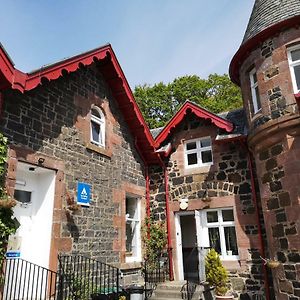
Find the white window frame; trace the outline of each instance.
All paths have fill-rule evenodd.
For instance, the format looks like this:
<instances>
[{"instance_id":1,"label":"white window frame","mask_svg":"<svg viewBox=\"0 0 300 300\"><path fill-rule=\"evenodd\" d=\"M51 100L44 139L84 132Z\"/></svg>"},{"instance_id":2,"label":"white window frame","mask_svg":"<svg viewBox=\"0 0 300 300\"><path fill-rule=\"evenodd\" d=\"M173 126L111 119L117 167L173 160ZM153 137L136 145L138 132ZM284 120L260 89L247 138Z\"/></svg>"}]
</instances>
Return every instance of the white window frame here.
<instances>
[{"instance_id":1,"label":"white window frame","mask_svg":"<svg viewBox=\"0 0 300 300\"><path fill-rule=\"evenodd\" d=\"M254 81L254 74L256 74L256 79L257 77L257 73L255 68L254 68L249 72L250 84L252 98L253 112L254 115L261 111L261 103L260 99L257 99L256 90L257 88L259 91L258 84L258 80ZM259 106L260 103L260 108Z\"/></svg>"},{"instance_id":2,"label":"white window frame","mask_svg":"<svg viewBox=\"0 0 300 300\"><path fill-rule=\"evenodd\" d=\"M239 259L239 255L228 255L226 249L226 245L224 227L235 227L235 221L223 221L222 215L222 211L228 210L232 210L234 215L234 209L231 207L225 207L227 208L208 209L199 211L200 215L201 223L201 233L200 233L202 240L203 244L209 247L210 247L208 228L219 228L220 242L221 250L221 254L220 256L221 260L237 260ZM218 215L218 221L209 223L207 221L207 212L211 212L209 211L216 211ZM237 241L237 249L238 247L238 239ZM236 236L237 238L237 234L236 232Z\"/></svg>"},{"instance_id":3,"label":"white window frame","mask_svg":"<svg viewBox=\"0 0 300 300\"><path fill-rule=\"evenodd\" d=\"M212 141L210 136L206 136L201 138L189 140L185 141L184 146L184 150L185 168L187 168L188 169L200 167L213 165L213 156L212 145ZM202 158L201 153L209 150L211 151L212 158L212 162L202 163ZM188 154L192 154L195 153L197 154L197 164L188 165ZM210 140L210 146L205 147L201 147L201 141L205 140L208 139ZM196 148L194 149L187 150L187 144L192 143L192 142L196 142Z\"/></svg>"},{"instance_id":4,"label":"white window frame","mask_svg":"<svg viewBox=\"0 0 300 300\"><path fill-rule=\"evenodd\" d=\"M126 224L129 222L135 227L135 231L133 243L134 243L136 248L134 253L130 254L129 256L126 252L126 256L125 261L130 263L131 262L140 262L142 261L141 254L141 200L139 197L133 196L128 196L127 194L126 198L128 198L132 201L136 201L136 207L135 214L133 218L130 218L126 213L126 206L125 209L125 220ZM127 239L126 232L126 226L125 224L125 236ZM126 249L126 244L125 247Z\"/></svg>"},{"instance_id":5,"label":"white window frame","mask_svg":"<svg viewBox=\"0 0 300 300\"><path fill-rule=\"evenodd\" d=\"M91 110L90 130L90 142L98 146L105 147L105 117L103 112L99 107L95 106L93 106ZM95 123L100 126L99 136L98 137L99 141L93 139L92 124L93 123ZM99 113L100 117L96 116L93 114L93 110L95 110Z\"/></svg>"},{"instance_id":6,"label":"white window frame","mask_svg":"<svg viewBox=\"0 0 300 300\"><path fill-rule=\"evenodd\" d=\"M295 61L292 60L291 52L292 52L295 50L300 50L300 45L298 45L288 48L288 53L287 51L288 57L288 59L290 71L293 87L294 93L296 94L300 93L300 86L298 89L297 85L295 73L294 68L295 67L300 65L300 59Z\"/></svg>"}]
</instances>

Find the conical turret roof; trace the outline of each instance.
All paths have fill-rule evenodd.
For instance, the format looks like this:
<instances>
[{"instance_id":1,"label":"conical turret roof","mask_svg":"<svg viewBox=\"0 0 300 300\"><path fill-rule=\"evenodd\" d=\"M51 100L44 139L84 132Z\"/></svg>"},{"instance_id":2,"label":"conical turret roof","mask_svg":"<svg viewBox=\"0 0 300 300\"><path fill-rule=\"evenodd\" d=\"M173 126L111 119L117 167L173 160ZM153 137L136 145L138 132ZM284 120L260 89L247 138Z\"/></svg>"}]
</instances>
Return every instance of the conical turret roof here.
<instances>
[{"instance_id":1,"label":"conical turret roof","mask_svg":"<svg viewBox=\"0 0 300 300\"><path fill-rule=\"evenodd\" d=\"M232 81L239 85L240 84L239 73L239 69L242 63L247 57L251 51L257 47L261 43L270 37L279 32L284 28L287 28L300 25L300 0L255 0L253 8L243 40L240 47L231 61L229 69L229 73Z\"/></svg>"},{"instance_id":2,"label":"conical turret roof","mask_svg":"<svg viewBox=\"0 0 300 300\"><path fill-rule=\"evenodd\" d=\"M300 0L256 0L254 5L250 19L244 36L243 43L250 39L262 31L271 26L284 20L286 20L295 16L300 15Z\"/></svg>"}]
</instances>

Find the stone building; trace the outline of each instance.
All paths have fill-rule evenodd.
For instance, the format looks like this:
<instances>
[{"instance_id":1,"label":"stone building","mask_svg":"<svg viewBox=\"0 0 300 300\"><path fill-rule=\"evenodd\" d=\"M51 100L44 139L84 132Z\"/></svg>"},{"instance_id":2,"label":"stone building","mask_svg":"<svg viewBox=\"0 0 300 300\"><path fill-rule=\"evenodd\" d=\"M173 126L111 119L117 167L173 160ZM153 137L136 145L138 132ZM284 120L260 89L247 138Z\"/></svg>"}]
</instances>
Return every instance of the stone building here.
<instances>
[{"instance_id":1,"label":"stone building","mask_svg":"<svg viewBox=\"0 0 300 300\"><path fill-rule=\"evenodd\" d=\"M1 131L8 139L9 144L7 182L9 193L19 201L13 212L21 224L16 235L18 249L10 249L8 255L17 256L52 270L57 270L57 253L85 255L120 267L124 273L134 274L140 267L141 257L140 225L145 211L146 193L146 162L157 163L157 155L153 150L153 139L136 104L123 72L110 45L102 47L70 58L26 74L16 69L2 46L0 48L0 69Z\"/></svg>"},{"instance_id":2,"label":"stone building","mask_svg":"<svg viewBox=\"0 0 300 300\"><path fill-rule=\"evenodd\" d=\"M213 247L220 253L224 264L229 270L232 283L242 299L255 299L259 296L267 299L300 300L300 223L299 194L300 166L299 109L297 103L300 99L300 0L256 0L242 44L231 61L230 70L231 79L242 88L244 109L217 115L187 101L165 127L153 130L151 134L137 106L122 70L110 45L93 50L26 74L17 70L6 52L0 46L0 100L1 122L0 129L9 140L9 149L7 182L9 190L20 201L14 213L23 221L16 238L22 246L14 253L43 266L56 270L58 253L78 253L118 265L128 276L128 280L135 280L141 266L142 254L140 235L140 226L145 215L151 212L156 219L166 221L171 279L180 280L187 276L198 279L203 276L203 258L207 247ZM276 269L267 269L262 259L271 259L281 262ZM78 199L83 207L78 209ZM46 242L39 242L42 236Z\"/></svg>"}]
</instances>

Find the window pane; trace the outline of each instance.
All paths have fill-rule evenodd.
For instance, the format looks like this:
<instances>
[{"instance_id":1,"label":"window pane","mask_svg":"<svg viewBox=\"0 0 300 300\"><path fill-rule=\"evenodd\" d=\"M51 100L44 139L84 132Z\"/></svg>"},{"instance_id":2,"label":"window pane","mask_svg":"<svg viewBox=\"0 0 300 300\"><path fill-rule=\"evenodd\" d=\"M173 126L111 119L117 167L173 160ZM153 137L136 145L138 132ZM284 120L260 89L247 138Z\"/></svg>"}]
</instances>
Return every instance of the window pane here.
<instances>
[{"instance_id":1,"label":"window pane","mask_svg":"<svg viewBox=\"0 0 300 300\"><path fill-rule=\"evenodd\" d=\"M211 146L211 140L209 139L204 139L200 141L201 147L207 147Z\"/></svg>"},{"instance_id":2,"label":"window pane","mask_svg":"<svg viewBox=\"0 0 300 300\"><path fill-rule=\"evenodd\" d=\"M300 60L300 49L296 49L296 50L291 51L291 55L292 61L295 61Z\"/></svg>"},{"instance_id":3,"label":"window pane","mask_svg":"<svg viewBox=\"0 0 300 300\"><path fill-rule=\"evenodd\" d=\"M253 75L253 83L254 85L257 81L257 76L256 71Z\"/></svg>"},{"instance_id":4,"label":"window pane","mask_svg":"<svg viewBox=\"0 0 300 300\"><path fill-rule=\"evenodd\" d=\"M101 116L98 110L96 109L92 109L91 111L92 115L100 119L101 119Z\"/></svg>"},{"instance_id":5,"label":"window pane","mask_svg":"<svg viewBox=\"0 0 300 300\"><path fill-rule=\"evenodd\" d=\"M234 219L233 210L222 210L222 215L223 221L234 221Z\"/></svg>"},{"instance_id":6,"label":"window pane","mask_svg":"<svg viewBox=\"0 0 300 300\"><path fill-rule=\"evenodd\" d=\"M220 236L219 232L219 228L208 228L209 235L210 247L215 249L220 255L221 253Z\"/></svg>"},{"instance_id":7,"label":"window pane","mask_svg":"<svg viewBox=\"0 0 300 300\"><path fill-rule=\"evenodd\" d=\"M208 211L207 214L207 222L210 223L214 222L218 222L218 215L217 211Z\"/></svg>"},{"instance_id":8,"label":"window pane","mask_svg":"<svg viewBox=\"0 0 300 300\"><path fill-rule=\"evenodd\" d=\"M126 198L126 213L127 217L132 219L137 217L137 204L136 199L128 198Z\"/></svg>"},{"instance_id":9,"label":"window pane","mask_svg":"<svg viewBox=\"0 0 300 300\"><path fill-rule=\"evenodd\" d=\"M190 142L192 143L188 143L187 142L186 147L187 150L196 149L196 142Z\"/></svg>"},{"instance_id":10,"label":"window pane","mask_svg":"<svg viewBox=\"0 0 300 300\"><path fill-rule=\"evenodd\" d=\"M192 153L187 155L188 161L188 165L192 165L197 164L197 153Z\"/></svg>"},{"instance_id":11,"label":"window pane","mask_svg":"<svg viewBox=\"0 0 300 300\"><path fill-rule=\"evenodd\" d=\"M100 125L94 122L91 122L92 130L92 139L94 142L101 143L100 138Z\"/></svg>"},{"instance_id":12,"label":"window pane","mask_svg":"<svg viewBox=\"0 0 300 300\"><path fill-rule=\"evenodd\" d=\"M258 88L259 87L255 87L255 92L257 105L257 109L258 111L261 107L260 98L260 96Z\"/></svg>"},{"instance_id":13,"label":"window pane","mask_svg":"<svg viewBox=\"0 0 300 300\"><path fill-rule=\"evenodd\" d=\"M203 163L207 163L212 162L212 154L211 150L207 150L209 151L205 151L201 152L202 162Z\"/></svg>"},{"instance_id":14,"label":"window pane","mask_svg":"<svg viewBox=\"0 0 300 300\"><path fill-rule=\"evenodd\" d=\"M236 239L236 235L235 228L233 227L224 227L224 231L225 237L226 247L227 255L238 255L237 243ZM227 251L232 251L232 253L230 252Z\"/></svg>"},{"instance_id":15,"label":"window pane","mask_svg":"<svg viewBox=\"0 0 300 300\"><path fill-rule=\"evenodd\" d=\"M133 248L133 242L134 234L134 230L133 223L129 221L127 221L126 224L126 252L132 252Z\"/></svg>"},{"instance_id":16,"label":"window pane","mask_svg":"<svg viewBox=\"0 0 300 300\"><path fill-rule=\"evenodd\" d=\"M294 69L296 81L297 87L299 91L300 89L300 65L296 66L295 65Z\"/></svg>"}]
</instances>

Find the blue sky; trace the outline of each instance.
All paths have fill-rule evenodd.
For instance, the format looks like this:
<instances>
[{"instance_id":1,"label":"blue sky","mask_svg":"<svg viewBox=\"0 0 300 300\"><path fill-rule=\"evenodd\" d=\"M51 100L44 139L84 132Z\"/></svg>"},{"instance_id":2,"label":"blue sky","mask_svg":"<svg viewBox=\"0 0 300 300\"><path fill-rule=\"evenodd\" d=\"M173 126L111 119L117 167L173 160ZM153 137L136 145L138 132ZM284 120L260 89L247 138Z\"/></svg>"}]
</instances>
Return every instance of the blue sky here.
<instances>
[{"instance_id":1,"label":"blue sky","mask_svg":"<svg viewBox=\"0 0 300 300\"><path fill-rule=\"evenodd\" d=\"M255 0L105 0L0 0L1 7L0 16L1 23L0 30L0 40L11 57L18 69L28 72L41 66L97 47L107 43L111 43L127 79L132 88L136 85L145 83L152 84L162 81L166 83L179 76L195 74L204 78L211 73L227 73L230 61L240 44Z\"/></svg>"}]
</instances>

